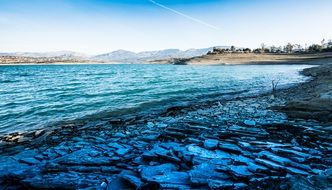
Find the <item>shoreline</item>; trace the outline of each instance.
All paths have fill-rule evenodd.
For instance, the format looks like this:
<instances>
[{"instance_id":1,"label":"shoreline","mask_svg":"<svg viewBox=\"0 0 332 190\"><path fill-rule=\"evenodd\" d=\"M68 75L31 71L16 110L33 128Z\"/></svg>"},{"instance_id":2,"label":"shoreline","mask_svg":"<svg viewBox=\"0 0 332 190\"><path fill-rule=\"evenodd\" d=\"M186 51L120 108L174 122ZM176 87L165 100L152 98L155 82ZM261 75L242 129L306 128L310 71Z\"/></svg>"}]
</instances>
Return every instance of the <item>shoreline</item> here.
<instances>
[{"instance_id":1,"label":"shoreline","mask_svg":"<svg viewBox=\"0 0 332 190\"><path fill-rule=\"evenodd\" d=\"M228 54L221 54L205 55L197 57L190 58L183 61L189 65L204 64L223 64L227 65L248 64L287 64L306 64L304 63L311 64L317 64L320 60L322 63L331 62L332 58L332 53L327 53L305 54L266 54L244 53L230 53Z\"/></svg>"},{"instance_id":2,"label":"shoreline","mask_svg":"<svg viewBox=\"0 0 332 190\"><path fill-rule=\"evenodd\" d=\"M1 155L2 165L4 171L0 172L0 182L10 187L43 188L78 188L97 187L104 183L110 188L146 188L150 187L173 188L261 188L286 186L292 187L302 183L310 188L310 183L315 185L311 187L324 187L324 182L329 185L327 172L331 165L328 150L332 148L329 136L332 130L329 123L323 123L313 120L317 116L327 114L315 107L316 114L304 114L293 117L287 117L282 111L292 116L292 112L303 112L303 108L294 106L294 98L304 104L319 100L321 93L325 99L329 97L331 77L331 64L305 69L302 73L312 77L311 80L289 88L278 90L272 98L271 93L261 94L257 96L204 103L187 107L175 107L168 109L165 113L155 116L145 116L141 118L114 119L90 123L64 126L53 131L41 130L32 132L25 136L19 135L1 139L1 148L8 152ZM7 176L15 176L16 181L12 181ZM326 102L322 102L321 109L325 109ZM314 113L310 108L307 112ZM8 144L3 144L6 139Z\"/></svg>"},{"instance_id":3,"label":"shoreline","mask_svg":"<svg viewBox=\"0 0 332 190\"><path fill-rule=\"evenodd\" d=\"M332 53L294 54L268 54L246 53L230 53L228 54L204 55L196 57L179 59L177 58L157 60L151 60L131 62L112 61L106 62L100 62L93 60L84 60L80 61L74 60L71 62L67 60L64 62L32 62L26 63L22 62L4 63L0 63L0 66L25 65L68 65L101 64L161 64L190 65L259 65L282 64L317 64L318 61L323 62L319 64L323 64L332 61ZM181 64L176 64L177 60L181 62Z\"/></svg>"}]
</instances>

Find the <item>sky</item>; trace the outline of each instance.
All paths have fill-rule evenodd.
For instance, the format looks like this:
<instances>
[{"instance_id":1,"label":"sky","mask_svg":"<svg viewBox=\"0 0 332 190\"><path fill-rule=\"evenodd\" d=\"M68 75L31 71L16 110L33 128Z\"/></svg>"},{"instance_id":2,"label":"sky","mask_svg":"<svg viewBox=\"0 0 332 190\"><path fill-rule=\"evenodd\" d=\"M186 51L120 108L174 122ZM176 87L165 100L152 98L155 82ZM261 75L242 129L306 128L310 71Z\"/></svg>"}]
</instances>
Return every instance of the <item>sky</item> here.
<instances>
[{"instance_id":1,"label":"sky","mask_svg":"<svg viewBox=\"0 0 332 190\"><path fill-rule=\"evenodd\" d=\"M41 52L66 50L92 54L104 53L120 49L138 52L174 48L178 49L203 48L215 46L232 45L239 47L248 47L252 48L259 47L261 43L279 46L289 43L303 44L320 43L322 39L332 39L332 0L280 0L276 1L268 0L0 0L0 52Z\"/></svg>"}]
</instances>

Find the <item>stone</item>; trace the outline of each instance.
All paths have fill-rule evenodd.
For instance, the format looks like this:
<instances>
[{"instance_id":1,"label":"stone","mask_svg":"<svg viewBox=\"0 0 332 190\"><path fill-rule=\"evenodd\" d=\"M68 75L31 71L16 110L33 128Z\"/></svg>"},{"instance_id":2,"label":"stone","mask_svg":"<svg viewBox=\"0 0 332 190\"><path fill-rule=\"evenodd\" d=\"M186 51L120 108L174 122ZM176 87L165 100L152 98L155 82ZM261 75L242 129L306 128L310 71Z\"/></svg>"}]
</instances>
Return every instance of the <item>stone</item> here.
<instances>
[{"instance_id":1,"label":"stone","mask_svg":"<svg viewBox=\"0 0 332 190\"><path fill-rule=\"evenodd\" d=\"M283 157L278 156L270 152L266 151L261 151L258 155L259 157L271 160L272 161L273 161L282 165L286 165L290 163L291 162L292 162L291 160Z\"/></svg>"},{"instance_id":2,"label":"stone","mask_svg":"<svg viewBox=\"0 0 332 190\"><path fill-rule=\"evenodd\" d=\"M140 178L137 177L133 175L125 174L120 174L120 177L135 187L135 188L140 189L143 185L143 183Z\"/></svg>"},{"instance_id":3,"label":"stone","mask_svg":"<svg viewBox=\"0 0 332 190\"><path fill-rule=\"evenodd\" d=\"M141 138L143 141L147 141L147 142L151 141L155 141L159 138L160 134L158 133L154 134L145 135Z\"/></svg>"},{"instance_id":4,"label":"stone","mask_svg":"<svg viewBox=\"0 0 332 190\"><path fill-rule=\"evenodd\" d=\"M110 142L112 143L108 143L107 145L112 148L119 149L124 148L124 146L123 146L118 143Z\"/></svg>"},{"instance_id":5,"label":"stone","mask_svg":"<svg viewBox=\"0 0 332 190\"><path fill-rule=\"evenodd\" d=\"M24 163L30 165L35 165L40 163L40 161L34 158L24 158L17 160L22 163Z\"/></svg>"},{"instance_id":6,"label":"stone","mask_svg":"<svg viewBox=\"0 0 332 190\"><path fill-rule=\"evenodd\" d=\"M256 122L253 120L244 120L244 124L248 126L256 126Z\"/></svg>"},{"instance_id":7,"label":"stone","mask_svg":"<svg viewBox=\"0 0 332 190\"><path fill-rule=\"evenodd\" d=\"M284 155L290 155L298 157L303 157L301 158L307 159L311 157L313 157L309 154L298 151L289 149L279 148L271 148L271 149L274 153L278 153Z\"/></svg>"},{"instance_id":8,"label":"stone","mask_svg":"<svg viewBox=\"0 0 332 190\"><path fill-rule=\"evenodd\" d=\"M154 123L152 122L148 122L147 125L148 128L150 128L154 127Z\"/></svg>"},{"instance_id":9,"label":"stone","mask_svg":"<svg viewBox=\"0 0 332 190\"><path fill-rule=\"evenodd\" d=\"M271 169L276 170L282 170L284 167L274 162L267 160L256 158L255 161L260 164Z\"/></svg>"},{"instance_id":10,"label":"stone","mask_svg":"<svg viewBox=\"0 0 332 190\"><path fill-rule=\"evenodd\" d=\"M163 175L170 172L175 171L178 169L176 165L169 163L165 164L164 164L156 166L145 166L143 165L139 166L140 174L143 179L149 181L154 181L155 176L162 175Z\"/></svg>"},{"instance_id":11,"label":"stone","mask_svg":"<svg viewBox=\"0 0 332 190\"><path fill-rule=\"evenodd\" d=\"M249 186L247 184L243 183L233 183L232 181L222 180L209 180L208 185L211 189L245 189Z\"/></svg>"},{"instance_id":12,"label":"stone","mask_svg":"<svg viewBox=\"0 0 332 190\"><path fill-rule=\"evenodd\" d=\"M218 159L226 158L230 158L230 155L228 153L221 151L217 150L213 151L211 150L207 150L198 146L194 145L188 145L187 147L188 153L194 155L198 157L205 158L213 159L214 158L220 158Z\"/></svg>"},{"instance_id":13,"label":"stone","mask_svg":"<svg viewBox=\"0 0 332 190\"><path fill-rule=\"evenodd\" d=\"M100 185L99 189L102 190L106 190L107 188L107 183L106 182L102 182Z\"/></svg>"},{"instance_id":14,"label":"stone","mask_svg":"<svg viewBox=\"0 0 332 190\"><path fill-rule=\"evenodd\" d=\"M204 148L211 150L213 150L217 148L219 141L214 139L208 139L204 141Z\"/></svg>"},{"instance_id":15,"label":"stone","mask_svg":"<svg viewBox=\"0 0 332 190\"><path fill-rule=\"evenodd\" d=\"M216 171L216 165L211 162L205 162L201 164L196 166L191 170L189 172L190 179L191 183L195 184L196 185L207 185L209 180L224 180L229 179L229 176L225 173Z\"/></svg>"},{"instance_id":16,"label":"stone","mask_svg":"<svg viewBox=\"0 0 332 190\"><path fill-rule=\"evenodd\" d=\"M227 167L229 168L229 173L231 173L231 175L237 179L238 178L247 178L251 176L252 174L248 169L248 167L243 165L236 166L232 165Z\"/></svg>"},{"instance_id":17,"label":"stone","mask_svg":"<svg viewBox=\"0 0 332 190\"><path fill-rule=\"evenodd\" d=\"M106 157L101 154L97 157L91 157L90 154L93 149L85 148L87 149L82 149L66 155L62 157L55 159L54 162L56 163L68 165L85 165L96 166L109 165L114 161L116 157Z\"/></svg>"},{"instance_id":18,"label":"stone","mask_svg":"<svg viewBox=\"0 0 332 190\"><path fill-rule=\"evenodd\" d=\"M117 150L114 152L120 156L123 156L129 152L130 150L131 149L121 148Z\"/></svg>"},{"instance_id":19,"label":"stone","mask_svg":"<svg viewBox=\"0 0 332 190\"><path fill-rule=\"evenodd\" d=\"M290 167L285 167L285 169L288 173L296 175L302 175L307 176L310 174L307 172L296 168Z\"/></svg>"},{"instance_id":20,"label":"stone","mask_svg":"<svg viewBox=\"0 0 332 190\"><path fill-rule=\"evenodd\" d=\"M159 128L166 128L167 126L167 124L163 123L158 123L155 125Z\"/></svg>"},{"instance_id":21,"label":"stone","mask_svg":"<svg viewBox=\"0 0 332 190\"><path fill-rule=\"evenodd\" d=\"M248 170L253 173L268 173L269 169L261 165L253 163L249 162L251 163L248 163Z\"/></svg>"},{"instance_id":22,"label":"stone","mask_svg":"<svg viewBox=\"0 0 332 190\"><path fill-rule=\"evenodd\" d=\"M188 173L184 172L179 172L175 171L173 172L167 172L162 175L158 175L154 177L153 181L156 182L158 182L162 188L173 189L186 189L190 188L190 184L189 177Z\"/></svg>"},{"instance_id":23,"label":"stone","mask_svg":"<svg viewBox=\"0 0 332 190\"><path fill-rule=\"evenodd\" d=\"M126 135L122 133L118 132L112 135L112 137L118 138L122 138L126 137Z\"/></svg>"},{"instance_id":24,"label":"stone","mask_svg":"<svg viewBox=\"0 0 332 190\"><path fill-rule=\"evenodd\" d=\"M240 147L234 144L222 142L219 144L219 148L228 152L235 153L240 153L242 151Z\"/></svg>"}]
</instances>

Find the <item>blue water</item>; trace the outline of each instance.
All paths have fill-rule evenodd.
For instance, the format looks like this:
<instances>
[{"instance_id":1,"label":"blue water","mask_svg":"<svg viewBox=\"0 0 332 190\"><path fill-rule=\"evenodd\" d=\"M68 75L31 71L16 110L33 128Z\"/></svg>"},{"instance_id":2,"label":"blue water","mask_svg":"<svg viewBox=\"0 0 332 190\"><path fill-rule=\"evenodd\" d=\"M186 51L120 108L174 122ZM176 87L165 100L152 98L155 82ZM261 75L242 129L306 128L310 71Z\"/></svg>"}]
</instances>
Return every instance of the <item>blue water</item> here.
<instances>
[{"instance_id":1,"label":"blue water","mask_svg":"<svg viewBox=\"0 0 332 190\"><path fill-rule=\"evenodd\" d=\"M151 65L111 64L91 65L83 64L81 65L36 65L0 66L0 134L22 131L27 131L38 128L51 126L57 122L76 119L91 115L97 116L101 113L118 113L125 114L129 110L144 111L152 109L161 109L173 105L203 101L216 94L220 95L231 92L239 93L243 91L260 92L271 89L271 80L280 78L280 85L292 84L304 81L304 77L297 72L309 66L303 65L265 65L211 66Z\"/></svg>"}]
</instances>

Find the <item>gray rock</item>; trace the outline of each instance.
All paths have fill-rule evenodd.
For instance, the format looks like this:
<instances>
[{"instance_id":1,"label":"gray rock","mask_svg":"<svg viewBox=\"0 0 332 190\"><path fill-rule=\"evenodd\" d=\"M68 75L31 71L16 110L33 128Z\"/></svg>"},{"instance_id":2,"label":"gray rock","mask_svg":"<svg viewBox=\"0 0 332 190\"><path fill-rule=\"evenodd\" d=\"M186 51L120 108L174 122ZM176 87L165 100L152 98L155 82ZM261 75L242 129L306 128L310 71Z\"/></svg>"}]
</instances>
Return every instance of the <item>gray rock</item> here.
<instances>
[{"instance_id":1,"label":"gray rock","mask_svg":"<svg viewBox=\"0 0 332 190\"><path fill-rule=\"evenodd\" d=\"M263 151L258 154L259 157L267 159L273 161L282 165L285 165L291 163L289 162L293 162L291 160L283 157L278 156L270 152L266 151Z\"/></svg>"},{"instance_id":2,"label":"gray rock","mask_svg":"<svg viewBox=\"0 0 332 190\"><path fill-rule=\"evenodd\" d=\"M132 185L136 188L138 189L142 187L143 185L143 183L140 178L137 177L133 175L126 174L122 174L121 176L120 174L120 177Z\"/></svg>"},{"instance_id":3,"label":"gray rock","mask_svg":"<svg viewBox=\"0 0 332 190\"><path fill-rule=\"evenodd\" d=\"M225 180L231 178L225 173L216 171L216 166L214 163L210 162L205 162L201 164L194 167L189 173L191 182L196 185L207 185L210 179L211 180Z\"/></svg>"},{"instance_id":4,"label":"gray rock","mask_svg":"<svg viewBox=\"0 0 332 190\"><path fill-rule=\"evenodd\" d=\"M117 150L114 152L120 156L123 156L129 152L130 150L131 149L121 148Z\"/></svg>"},{"instance_id":5,"label":"gray rock","mask_svg":"<svg viewBox=\"0 0 332 190\"><path fill-rule=\"evenodd\" d=\"M211 189L245 189L249 186L247 184L243 183L233 183L232 181L222 180L209 180L209 183L208 184Z\"/></svg>"},{"instance_id":6,"label":"gray rock","mask_svg":"<svg viewBox=\"0 0 332 190\"><path fill-rule=\"evenodd\" d=\"M214 139L206 139L204 142L204 146L206 149L213 150L217 148L219 141Z\"/></svg>"},{"instance_id":7,"label":"gray rock","mask_svg":"<svg viewBox=\"0 0 332 190\"><path fill-rule=\"evenodd\" d=\"M268 160L256 158L255 161L260 164L271 169L276 170L280 170L284 168L284 167L274 162Z\"/></svg>"},{"instance_id":8,"label":"gray rock","mask_svg":"<svg viewBox=\"0 0 332 190\"><path fill-rule=\"evenodd\" d=\"M30 165L35 165L40 163L40 161L34 158L24 158L17 160L22 163L24 163Z\"/></svg>"},{"instance_id":9,"label":"gray rock","mask_svg":"<svg viewBox=\"0 0 332 190\"><path fill-rule=\"evenodd\" d=\"M118 132L112 135L112 137L118 138L122 138L126 137L126 135L122 133Z\"/></svg>"},{"instance_id":10,"label":"gray rock","mask_svg":"<svg viewBox=\"0 0 332 190\"><path fill-rule=\"evenodd\" d=\"M244 120L244 124L248 126L256 126L256 122L252 120Z\"/></svg>"},{"instance_id":11,"label":"gray rock","mask_svg":"<svg viewBox=\"0 0 332 190\"><path fill-rule=\"evenodd\" d=\"M166 173L172 172L177 170L178 169L176 165L168 163L166 164L164 164L156 166L145 166L143 165L139 166L140 174L143 179L149 181L154 181L155 176L162 175L163 175Z\"/></svg>"},{"instance_id":12,"label":"gray rock","mask_svg":"<svg viewBox=\"0 0 332 190\"><path fill-rule=\"evenodd\" d=\"M156 182L158 182L162 188L173 189L186 189L190 188L190 184L189 177L188 173L184 172L180 172L174 171L172 172L167 172L162 175L158 175L154 177L153 181Z\"/></svg>"},{"instance_id":13,"label":"gray rock","mask_svg":"<svg viewBox=\"0 0 332 190\"><path fill-rule=\"evenodd\" d=\"M242 151L240 147L234 144L222 142L219 144L219 148L228 152L235 153L240 153Z\"/></svg>"},{"instance_id":14,"label":"gray rock","mask_svg":"<svg viewBox=\"0 0 332 190\"><path fill-rule=\"evenodd\" d=\"M232 175L233 177L240 178L246 178L251 176L252 174L248 169L248 167L243 165L236 166L232 165L227 167L229 168L229 171Z\"/></svg>"},{"instance_id":15,"label":"gray rock","mask_svg":"<svg viewBox=\"0 0 332 190\"><path fill-rule=\"evenodd\" d=\"M188 145L187 147L188 153L194 155L198 157L205 158L213 159L216 158L222 159L225 158L230 158L230 155L228 153L221 151L217 150L213 151L211 150L207 150L198 146L192 145Z\"/></svg>"}]
</instances>

